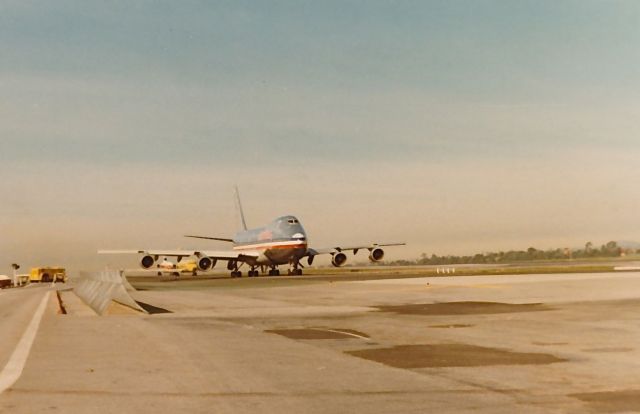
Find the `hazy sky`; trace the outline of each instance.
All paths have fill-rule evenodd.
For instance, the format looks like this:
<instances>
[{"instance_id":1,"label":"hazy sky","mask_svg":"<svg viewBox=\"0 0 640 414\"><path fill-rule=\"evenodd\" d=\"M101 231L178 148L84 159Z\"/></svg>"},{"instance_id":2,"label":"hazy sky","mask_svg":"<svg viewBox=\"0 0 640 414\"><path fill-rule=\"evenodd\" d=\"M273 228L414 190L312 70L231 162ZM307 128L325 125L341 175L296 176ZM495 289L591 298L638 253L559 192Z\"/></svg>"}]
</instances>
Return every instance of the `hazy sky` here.
<instances>
[{"instance_id":1,"label":"hazy sky","mask_svg":"<svg viewBox=\"0 0 640 414\"><path fill-rule=\"evenodd\" d=\"M228 236L237 230L231 190L236 182L242 190L249 225L257 225L284 213L298 214L315 246L335 242L408 241L408 248L389 251L388 258L413 258L422 252L443 254L530 247L581 246L585 241L640 240L640 1L239 1L34 2L0 1L0 274L15 259L29 265L61 263L73 268L102 266L107 261L95 255L96 248L169 248L203 246L180 237L184 232Z\"/></svg>"}]
</instances>

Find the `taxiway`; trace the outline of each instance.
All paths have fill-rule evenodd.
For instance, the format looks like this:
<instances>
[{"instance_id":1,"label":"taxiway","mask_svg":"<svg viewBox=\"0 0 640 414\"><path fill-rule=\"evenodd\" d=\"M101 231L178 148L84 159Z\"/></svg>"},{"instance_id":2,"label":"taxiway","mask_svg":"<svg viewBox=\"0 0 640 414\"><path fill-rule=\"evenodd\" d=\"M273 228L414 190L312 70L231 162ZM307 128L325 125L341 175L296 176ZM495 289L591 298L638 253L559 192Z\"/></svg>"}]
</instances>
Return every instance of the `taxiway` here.
<instances>
[{"instance_id":1,"label":"taxiway","mask_svg":"<svg viewBox=\"0 0 640 414\"><path fill-rule=\"evenodd\" d=\"M360 412L372 413L477 412L497 413L608 412L640 410L640 326L637 315L640 308L640 273L412 278L344 281L299 278L223 280L143 283L134 297L153 312L147 316L115 305L106 317L98 317L70 292L61 293L68 314L60 314L55 294L51 296L21 378L0 396L0 412L22 413L33 412L202 412L289 412L293 413ZM49 286L0 291L0 335L3 347L0 363L3 367Z\"/></svg>"}]
</instances>

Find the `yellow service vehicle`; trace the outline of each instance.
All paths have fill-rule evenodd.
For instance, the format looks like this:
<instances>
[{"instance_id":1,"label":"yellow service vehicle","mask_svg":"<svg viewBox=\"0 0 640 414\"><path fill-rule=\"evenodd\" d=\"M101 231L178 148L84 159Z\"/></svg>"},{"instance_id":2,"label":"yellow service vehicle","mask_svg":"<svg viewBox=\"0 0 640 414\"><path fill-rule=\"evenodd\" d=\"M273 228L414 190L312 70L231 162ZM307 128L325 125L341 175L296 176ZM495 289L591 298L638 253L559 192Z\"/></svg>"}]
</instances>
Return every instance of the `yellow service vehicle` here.
<instances>
[{"instance_id":1,"label":"yellow service vehicle","mask_svg":"<svg viewBox=\"0 0 640 414\"><path fill-rule=\"evenodd\" d=\"M188 261L177 263L176 268L180 270L181 273L190 273L194 276L197 276L197 265L196 261L192 260L193 261Z\"/></svg>"},{"instance_id":2,"label":"yellow service vehicle","mask_svg":"<svg viewBox=\"0 0 640 414\"><path fill-rule=\"evenodd\" d=\"M39 267L37 268L32 268L31 270L29 279L31 283L38 283L40 282L45 283L54 281L63 283L67 281L66 269L59 267Z\"/></svg>"}]
</instances>

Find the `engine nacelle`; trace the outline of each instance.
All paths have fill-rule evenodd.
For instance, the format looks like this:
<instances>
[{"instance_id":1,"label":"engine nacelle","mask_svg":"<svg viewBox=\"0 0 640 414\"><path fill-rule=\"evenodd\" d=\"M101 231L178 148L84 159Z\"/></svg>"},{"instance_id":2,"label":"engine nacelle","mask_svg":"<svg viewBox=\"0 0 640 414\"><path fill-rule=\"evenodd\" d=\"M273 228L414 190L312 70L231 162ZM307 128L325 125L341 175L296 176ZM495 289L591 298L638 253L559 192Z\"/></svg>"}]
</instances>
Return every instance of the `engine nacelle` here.
<instances>
[{"instance_id":1,"label":"engine nacelle","mask_svg":"<svg viewBox=\"0 0 640 414\"><path fill-rule=\"evenodd\" d=\"M156 258L150 255L146 255L141 258L140 262L140 266L145 269L149 269L149 268L153 267L156 261Z\"/></svg>"},{"instance_id":2,"label":"engine nacelle","mask_svg":"<svg viewBox=\"0 0 640 414\"><path fill-rule=\"evenodd\" d=\"M381 248L376 248L372 249L369 256L369 260L372 262L377 262L381 261L384 257L384 250Z\"/></svg>"},{"instance_id":3,"label":"engine nacelle","mask_svg":"<svg viewBox=\"0 0 640 414\"><path fill-rule=\"evenodd\" d=\"M334 254L332 258L332 265L336 267L340 267L344 265L347 261L347 257L345 253L340 252L335 254Z\"/></svg>"},{"instance_id":4,"label":"engine nacelle","mask_svg":"<svg viewBox=\"0 0 640 414\"><path fill-rule=\"evenodd\" d=\"M205 256L199 258L197 262L197 266L198 270L203 271L207 271L212 269L216 264L216 260Z\"/></svg>"}]
</instances>

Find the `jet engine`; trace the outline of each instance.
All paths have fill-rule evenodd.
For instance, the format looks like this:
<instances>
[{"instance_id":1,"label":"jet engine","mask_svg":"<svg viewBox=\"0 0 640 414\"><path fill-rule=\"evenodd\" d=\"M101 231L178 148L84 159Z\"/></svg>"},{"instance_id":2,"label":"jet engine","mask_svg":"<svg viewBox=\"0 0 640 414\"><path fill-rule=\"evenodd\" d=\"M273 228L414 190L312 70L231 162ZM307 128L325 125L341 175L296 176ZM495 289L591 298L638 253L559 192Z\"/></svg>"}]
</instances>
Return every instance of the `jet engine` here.
<instances>
[{"instance_id":1,"label":"jet engine","mask_svg":"<svg viewBox=\"0 0 640 414\"><path fill-rule=\"evenodd\" d=\"M340 267L344 265L347 261L347 257L345 253L339 252L335 254L334 254L332 258L332 265L336 267Z\"/></svg>"},{"instance_id":2,"label":"jet engine","mask_svg":"<svg viewBox=\"0 0 640 414\"><path fill-rule=\"evenodd\" d=\"M377 262L381 261L384 257L384 250L381 248L375 248L370 251L369 260L372 262Z\"/></svg>"},{"instance_id":3,"label":"jet engine","mask_svg":"<svg viewBox=\"0 0 640 414\"><path fill-rule=\"evenodd\" d=\"M215 266L216 262L217 261L206 256L202 256L204 257L199 258L197 262L197 264L198 270L203 271L207 271L211 269Z\"/></svg>"},{"instance_id":4,"label":"jet engine","mask_svg":"<svg viewBox=\"0 0 640 414\"><path fill-rule=\"evenodd\" d=\"M155 263L157 259L150 255L146 255L141 258L140 263L141 267L145 269L148 269L154 266Z\"/></svg>"}]
</instances>

